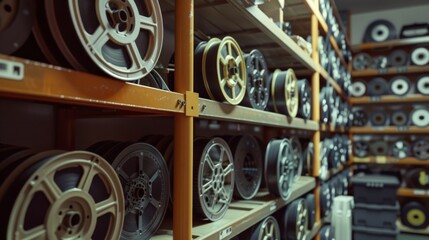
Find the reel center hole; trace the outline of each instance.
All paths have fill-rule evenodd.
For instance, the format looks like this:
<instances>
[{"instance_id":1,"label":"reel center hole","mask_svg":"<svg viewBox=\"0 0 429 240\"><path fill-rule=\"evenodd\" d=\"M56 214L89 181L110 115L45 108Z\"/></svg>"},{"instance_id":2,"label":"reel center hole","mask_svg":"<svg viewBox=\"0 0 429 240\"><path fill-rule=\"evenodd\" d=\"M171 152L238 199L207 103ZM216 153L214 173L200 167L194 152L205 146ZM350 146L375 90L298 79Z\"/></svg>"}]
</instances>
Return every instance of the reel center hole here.
<instances>
[{"instance_id":1,"label":"reel center hole","mask_svg":"<svg viewBox=\"0 0 429 240\"><path fill-rule=\"evenodd\" d=\"M419 60L421 60L425 59L425 54L419 54L418 57Z\"/></svg>"},{"instance_id":2,"label":"reel center hole","mask_svg":"<svg viewBox=\"0 0 429 240\"><path fill-rule=\"evenodd\" d=\"M400 84L396 86L398 87L397 88L400 90L404 88L405 87L401 84Z\"/></svg>"},{"instance_id":3,"label":"reel center hole","mask_svg":"<svg viewBox=\"0 0 429 240\"><path fill-rule=\"evenodd\" d=\"M136 188L134 192L135 197L139 199L143 198L145 194L145 189L143 188Z\"/></svg>"},{"instance_id":4,"label":"reel center hole","mask_svg":"<svg viewBox=\"0 0 429 240\"><path fill-rule=\"evenodd\" d=\"M424 88L429 88L429 83L425 83L424 86Z\"/></svg>"},{"instance_id":5,"label":"reel center hole","mask_svg":"<svg viewBox=\"0 0 429 240\"><path fill-rule=\"evenodd\" d=\"M374 89L378 91L381 90L381 85L375 85Z\"/></svg>"},{"instance_id":6,"label":"reel center hole","mask_svg":"<svg viewBox=\"0 0 429 240\"><path fill-rule=\"evenodd\" d=\"M419 120L424 120L426 118L422 115L420 115L419 118Z\"/></svg>"},{"instance_id":7,"label":"reel center hole","mask_svg":"<svg viewBox=\"0 0 429 240\"><path fill-rule=\"evenodd\" d=\"M379 30L378 32L377 30L377 35L381 36L385 33L381 30Z\"/></svg>"},{"instance_id":8,"label":"reel center hole","mask_svg":"<svg viewBox=\"0 0 429 240\"><path fill-rule=\"evenodd\" d=\"M74 228L81 224L82 219L80 213L75 211L69 211L66 215L63 221L63 226L66 228Z\"/></svg>"},{"instance_id":9,"label":"reel center hole","mask_svg":"<svg viewBox=\"0 0 429 240\"><path fill-rule=\"evenodd\" d=\"M382 153L384 152L384 148L380 147L378 147L377 150L377 152L381 154Z\"/></svg>"}]
</instances>

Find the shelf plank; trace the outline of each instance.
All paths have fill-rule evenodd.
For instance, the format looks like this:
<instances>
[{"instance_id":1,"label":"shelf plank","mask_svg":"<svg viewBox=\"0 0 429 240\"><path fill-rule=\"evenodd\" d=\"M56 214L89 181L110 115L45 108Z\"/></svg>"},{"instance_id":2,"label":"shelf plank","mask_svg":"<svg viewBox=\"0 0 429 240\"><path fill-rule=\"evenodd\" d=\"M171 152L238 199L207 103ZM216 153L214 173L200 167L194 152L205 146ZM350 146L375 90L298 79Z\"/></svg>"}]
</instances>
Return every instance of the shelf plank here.
<instances>
[{"instance_id":1,"label":"shelf plank","mask_svg":"<svg viewBox=\"0 0 429 240\"><path fill-rule=\"evenodd\" d=\"M419 189L403 188L403 187L398 189L397 194L398 196L407 197L412 197L425 198L429 198L429 190Z\"/></svg>"},{"instance_id":2,"label":"shelf plank","mask_svg":"<svg viewBox=\"0 0 429 240\"><path fill-rule=\"evenodd\" d=\"M422 73L429 72L429 66L406 66L404 67L391 68L383 69L378 69L358 70L352 71L352 77L356 78L357 77L373 77L385 75L401 74Z\"/></svg>"},{"instance_id":3,"label":"shelf plank","mask_svg":"<svg viewBox=\"0 0 429 240\"><path fill-rule=\"evenodd\" d=\"M402 47L404 46L418 44L429 43L429 36L421 36L423 37L410 38L402 39L398 39L382 42L377 42L365 43L357 45L352 46L352 51L357 52L365 50L370 50L374 49L387 48Z\"/></svg>"},{"instance_id":4,"label":"shelf plank","mask_svg":"<svg viewBox=\"0 0 429 240\"><path fill-rule=\"evenodd\" d=\"M184 95L178 93L165 91L109 78L71 70L31 61L0 55L0 62L7 64L22 64L24 73L22 80L12 80L0 77L0 96L33 100L49 101L51 103L65 103L74 105L98 107L132 111L139 112L157 112L184 113L184 107L177 104L178 101L184 101Z\"/></svg>"},{"instance_id":5,"label":"shelf plank","mask_svg":"<svg viewBox=\"0 0 429 240\"><path fill-rule=\"evenodd\" d=\"M319 232L322 226L322 222L319 222L315 223L311 231L307 233L306 240L310 240L314 239L314 238Z\"/></svg>"},{"instance_id":6,"label":"shelf plank","mask_svg":"<svg viewBox=\"0 0 429 240\"><path fill-rule=\"evenodd\" d=\"M193 233L193 239L203 240L210 240L229 239L237 235L271 215L278 210L293 201L314 189L316 185L314 177L300 177L293 186L292 192L288 200L285 201L278 198L274 198L266 192L259 193L253 200L245 200L232 202L224 217L222 219L215 222L194 222ZM172 239L172 231L170 230L160 229L157 235L152 238L153 239L161 240ZM225 238L220 238L221 234L225 234Z\"/></svg>"},{"instance_id":7,"label":"shelf plank","mask_svg":"<svg viewBox=\"0 0 429 240\"><path fill-rule=\"evenodd\" d=\"M419 230L410 228L406 226L404 226L400 220L399 218L396 222L396 225L398 229L402 232L409 233L417 234L428 235L429 233L429 227L428 227L425 229Z\"/></svg>"},{"instance_id":8,"label":"shelf plank","mask_svg":"<svg viewBox=\"0 0 429 240\"><path fill-rule=\"evenodd\" d=\"M354 164L383 164L402 165L428 165L428 161L420 160L416 158L412 157L411 157L400 159L395 158L391 156L371 156L367 157L362 157L364 158L358 157L352 157L352 160Z\"/></svg>"},{"instance_id":9,"label":"shelf plank","mask_svg":"<svg viewBox=\"0 0 429 240\"><path fill-rule=\"evenodd\" d=\"M264 126L281 127L299 129L307 130L312 131L316 131L320 128L317 122L310 120L306 120L298 118L290 118L285 115L281 114L264 111L253 109L247 107L230 105L231 104L222 103L206 99L200 98L199 103L200 114L199 117L209 119L222 120L235 122L252 124L256 124Z\"/></svg>"},{"instance_id":10,"label":"shelf plank","mask_svg":"<svg viewBox=\"0 0 429 240\"><path fill-rule=\"evenodd\" d=\"M361 97L350 97L349 102L354 105L374 104L374 103L378 104L382 104L403 103L418 103L429 102L429 96L418 94L411 94L409 95L403 96L389 95L378 97L371 97L367 96Z\"/></svg>"},{"instance_id":11,"label":"shelf plank","mask_svg":"<svg viewBox=\"0 0 429 240\"><path fill-rule=\"evenodd\" d=\"M357 134L428 134L429 132L429 127L424 128L413 126L410 127L405 129L398 129L398 127L392 126L385 126L383 127L351 127L349 131L350 133Z\"/></svg>"}]
</instances>

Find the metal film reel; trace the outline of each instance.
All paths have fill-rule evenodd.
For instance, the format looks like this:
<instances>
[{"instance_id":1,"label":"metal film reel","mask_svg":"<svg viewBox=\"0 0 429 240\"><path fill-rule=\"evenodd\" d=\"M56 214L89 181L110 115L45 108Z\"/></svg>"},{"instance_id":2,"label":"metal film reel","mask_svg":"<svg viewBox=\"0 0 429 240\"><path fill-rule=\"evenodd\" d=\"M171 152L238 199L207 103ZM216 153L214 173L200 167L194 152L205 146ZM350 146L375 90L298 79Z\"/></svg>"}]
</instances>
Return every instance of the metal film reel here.
<instances>
[{"instance_id":1,"label":"metal film reel","mask_svg":"<svg viewBox=\"0 0 429 240\"><path fill-rule=\"evenodd\" d=\"M163 41L163 25L161 11L158 1L151 2L128 0L124 1L116 0L88 1L58 2L51 0L44 0L44 6L50 31L62 53L70 65L79 70L85 70L102 71L113 77L123 80L134 80L144 77L153 69L160 55ZM45 24L47 22L40 22L39 26Z\"/></svg>"},{"instance_id":2,"label":"metal film reel","mask_svg":"<svg viewBox=\"0 0 429 240\"><path fill-rule=\"evenodd\" d=\"M413 49L411 53L411 62L415 65L420 66L424 66L429 64L429 49L424 47L418 47L414 49Z\"/></svg>"},{"instance_id":3,"label":"metal film reel","mask_svg":"<svg viewBox=\"0 0 429 240\"><path fill-rule=\"evenodd\" d=\"M405 180L407 187L411 188L424 189L429 189L429 172L427 169L423 168L415 168L417 169L412 169L408 170L405 174Z\"/></svg>"},{"instance_id":4,"label":"metal film reel","mask_svg":"<svg viewBox=\"0 0 429 240\"><path fill-rule=\"evenodd\" d=\"M266 108L269 99L268 72L267 64L263 55L260 51L255 49L248 54L244 54L244 58L246 62L247 81L246 92L245 96L242 102L243 105L256 109L263 110Z\"/></svg>"},{"instance_id":5,"label":"metal film reel","mask_svg":"<svg viewBox=\"0 0 429 240\"><path fill-rule=\"evenodd\" d=\"M235 180L233 158L230 148L224 140L220 138L206 139L201 138L194 141L194 195L194 210L197 215L203 218L207 218L212 221L216 221L222 218L225 214L230 204L232 199Z\"/></svg>"},{"instance_id":6,"label":"metal film reel","mask_svg":"<svg viewBox=\"0 0 429 240\"><path fill-rule=\"evenodd\" d=\"M388 119L389 119L385 112L381 111L375 111L370 114L370 120L371 126L384 126L388 125Z\"/></svg>"},{"instance_id":7,"label":"metal film reel","mask_svg":"<svg viewBox=\"0 0 429 240\"><path fill-rule=\"evenodd\" d=\"M331 208L331 198L332 198L330 189L328 184L325 183L320 186L320 203L321 217L324 217L329 215Z\"/></svg>"},{"instance_id":8,"label":"metal film reel","mask_svg":"<svg viewBox=\"0 0 429 240\"><path fill-rule=\"evenodd\" d=\"M303 80L298 80L299 100L299 105L298 116L304 119L310 119L312 107L311 108L312 101L311 86L307 79L301 79Z\"/></svg>"},{"instance_id":9,"label":"metal film reel","mask_svg":"<svg viewBox=\"0 0 429 240\"><path fill-rule=\"evenodd\" d=\"M396 110L398 111L393 111L390 117L390 122L395 126L407 126L408 124L408 113L404 111L400 110Z\"/></svg>"},{"instance_id":10,"label":"metal film reel","mask_svg":"<svg viewBox=\"0 0 429 240\"><path fill-rule=\"evenodd\" d=\"M410 144L406 141L402 140L397 140L399 141L395 141L390 147L390 151L389 151L392 156L398 159L402 159L410 156L411 154L411 148Z\"/></svg>"},{"instance_id":11,"label":"metal film reel","mask_svg":"<svg viewBox=\"0 0 429 240\"><path fill-rule=\"evenodd\" d=\"M415 126L420 127L427 127L429 124L429 110L424 108L418 108L420 109L415 109L411 114L411 121Z\"/></svg>"},{"instance_id":12,"label":"metal film reel","mask_svg":"<svg viewBox=\"0 0 429 240\"><path fill-rule=\"evenodd\" d=\"M266 149L265 160L265 181L270 193L280 197L285 200L289 197L294 179L295 174L292 153L292 147L290 141L287 139L283 139L279 140L271 140L268 144Z\"/></svg>"},{"instance_id":13,"label":"metal film reel","mask_svg":"<svg viewBox=\"0 0 429 240\"><path fill-rule=\"evenodd\" d=\"M319 175L320 179L325 180L327 180L329 177L329 159L331 148L332 141L329 140L331 139L325 138L321 144L319 144L320 148L321 148L320 153L320 162Z\"/></svg>"},{"instance_id":14,"label":"metal film reel","mask_svg":"<svg viewBox=\"0 0 429 240\"><path fill-rule=\"evenodd\" d=\"M384 141L380 140L379 141L375 141L371 142L369 148L372 155L377 156L387 156L389 148L388 147L388 143Z\"/></svg>"},{"instance_id":15,"label":"metal film reel","mask_svg":"<svg viewBox=\"0 0 429 240\"><path fill-rule=\"evenodd\" d=\"M353 69L358 70L365 70L370 68L373 64L373 60L371 56L369 54L365 53L359 53L353 57L352 63Z\"/></svg>"},{"instance_id":16,"label":"metal film reel","mask_svg":"<svg viewBox=\"0 0 429 240\"><path fill-rule=\"evenodd\" d=\"M383 42L389 40L395 39L397 36L396 30L394 26L390 21L384 20L377 20L373 22L366 28L364 36L363 42Z\"/></svg>"},{"instance_id":17,"label":"metal film reel","mask_svg":"<svg viewBox=\"0 0 429 240\"><path fill-rule=\"evenodd\" d=\"M324 225L320 230L320 239L323 240L335 240L335 233L334 228L330 225Z\"/></svg>"},{"instance_id":18,"label":"metal film reel","mask_svg":"<svg viewBox=\"0 0 429 240\"><path fill-rule=\"evenodd\" d=\"M373 69L382 69L387 68L388 64L388 60L386 56L376 56L378 57L374 57L373 60L371 67Z\"/></svg>"},{"instance_id":19,"label":"metal film reel","mask_svg":"<svg viewBox=\"0 0 429 240\"><path fill-rule=\"evenodd\" d=\"M315 223L316 223L315 210L316 206L315 197L315 195L311 193L309 194L307 194L305 199L307 207L308 228L308 230L312 230Z\"/></svg>"},{"instance_id":20,"label":"metal film reel","mask_svg":"<svg viewBox=\"0 0 429 240\"><path fill-rule=\"evenodd\" d=\"M353 152L355 156L363 158L368 156L369 148L368 142L364 141L355 141L353 144Z\"/></svg>"},{"instance_id":21,"label":"metal film reel","mask_svg":"<svg viewBox=\"0 0 429 240\"><path fill-rule=\"evenodd\" d=\"M421 160L429 160L429 140L425 139L420 139L412 143L412 152L415 157Z\"/></svg>"},{"instance_id":22,"label":"metal film reel","mask_svg":"<svg viewBox=\"0 0 429 240\"><path fill-rule=\"evenodd\" d=\"M246 65L242 51L237 42L231 37L227 36L222 39L212 38L205 47L202 58L202 76L205 88L211 99L219 101L226 101L233 105L239 104L244 98L246 91L247 80L246 75Z\"/></svg>"},{"instance_id":23,"label":"metal film reel","mask_svg":"<svg viewBox=\"0 0 429 240\"><path fill-rule=\"evenodd\" d=\"M291 68L286 71L282 71L278 69L272 74L271 83L271 96L269 106L269 108L273 110L278 113L286 114L288 116L292 117L296 117L298 110L299 103L298 92L298 82L294 72Z\"/></svg>"},{"instance_id":24,"label":"metal film reel","mask_svg":"<svg viewBox=\"0 0 429 240\"><path fill-rule=\"evenodd\" d=\"M330 99L331 93L331 89L328 87L324 87L321 89L320 96L320 108L321 122L323 123L327 123L330 121L331 113L331 97Z\"/></svg>"},{"instance_id":25,"label":"metal film reel","mask_svg":"<svg viewBox=\"0 0 429 240\"><path fill-rule=\"evenodd\" d=\"M368 116L366 112L362 110L356 110L358 111L353 111L353 116L352 125L355 126L365 126L368 122Z\"/></svg>"},{"instance_id":26,"label":"metal film reel","mask_svg":"<svg viewBox=\"0 0 429 240\"><path fill-rule=\"evenodd\" d=\"M36 9L36 2L32 0L5 0L0 2L0 53L8 55L13 53L19 49L26 41L31 34L32 28L34 22Z\"/></svg>"},{"instance_id":27,"label":"metal film reel","mask_svg":"<svg viewBox=\"0 0 429 240\"><path fill-rule=\"evenodd\" d=\"M350 92L352 96L357 97L361 97L365 95L367 90L367 88L366 84L362 81L356 81L352 83L349 91Z\"/></svg>"},{"instance_id":28,"label":"metal film reel","mask_svg":"<svg viewBox=\"0 0 429 240\"><path fill-rule=\"evenodd\" d=\"M294 169L295 176L295 180L300 179L298 178L302 175L303 163L303 153L301 144L300 140L296 137L291 137L290 140L292 153Z\"/></svg>"},{"instance_id":29,"label":"metal film reel","mask_svg":"<svg viewBox=\"0 0 429 240\"><path fill-rule=\"evenodd\" d=\"M371 96L379 96L386 95L389 91L389 85L385 79L380 77L378 77L373 79L368 82L368 95Z\"/></svg>"},{"instance_id":30,"label":"metal film reel","mask_svg":"<svg viewBox=\"0 0 429 240\"><path fill-rule=\"evenodd\" d=\"M262 177L262 170L263 166L262 151L258 140L253 137L249 135L245 135L241 137L236 137L229 141L230 148L233 154L234 164L235 181L234 192L234 198L239 199L250 199L254 197L258 191L261 183Z\"/></svg>"},{"instance_id":31,"label":"metal film reel","mask_svg":"<svg viewBox=\"0 0 429 240\"><path fill-rule=\"evenodd\" d=\"M304 174L308 175L312 175L313 173L313 162L314 156L313 158L314 152L314 144L311 142L309 142L303 153L303 170Z\"/></svg>"},{"instance_id":32,"label":"metal film reel","mask_svg":"<svg viewBox=\"0 0 429 240\"><path fill-rule=\"evenodd\" d=\"M32 238L49 239L65 238L76 239L119 239L124 217L124 203L120 181L110 164L99 156L88 152L78 151L60 154L45 158L39 155L39 159L31 164L25 162L21 164L27 166L14 178L14 187L10 190L1 204L9 209L8 214L2 214L2 221L9 221L2 225L5 234L4 239L10 239L18 237L20 239Z\"/></svg>"},{"instance_id":33,"label":"metal film reel","mask_svg":"<svg viewBox=\"0 0 429 240\"><path fill-rule=\"evenodd\" d=\"M269 216L266 218L255 227L253 227L241 235L240 234L240 238L243 237L242 239L256 240L262 240L273 239L279 240L281 234L279 225L276 219L272 216Z\"/></svg>"},{"instance_id":34,"label":"metal film reel","mask_svg":"<svg viewBox=\"0 0 429 240\"><path fill-rule=\"evenodd\" d=\"M308 226L308 212L306 203L305 199L298 199L289 204L285 212L283 229L286 236L286 239L291 240L302 240L306 239L306 234Z\"/></svg>"},{"instance_id":35,"label":"metal film reel","mask_svg":"<svg viewBox=\"0 0 429 240\"><path fill-rule=\"evenodd\" d=\"M388 59L389 66L396 67L406 66L408 64L409 56L407 52L403 50L398 49L393 51L389 54Z\"/></svg>"},{"instance_id":36,"label":"metal film reel","mask_svg":"<svg viewBox=\"0 0 429 240\"><path fill-rule=\"evenodd\" d=\"M416 87L418 92L424 95L429 95L429 75L428 75L420 77L417 81L417 83Z\"/></svg>"},{"instance_id":37,"label":"metal film reel","mask_svg":"<svg viewBox=\"0 0 429 240\"><path fill-rule=\"evenodd\" d=\"M429 225L429 211L427 207L419 202L413 201L411 201L401 206L401 221L404 225L409 227L413 229L424 229L428 227Z\"/></svg>"},{"instance_id":38,"label":"metal film reel","mask_svg":"<svg viewBox=\"0 0 429 240\"><path fill-rule=\"evenodd\" d=\"M400 96L402 96L407 95L411 88L411 84L410 80L407 77L403 76L397 76L391 79L389 84L390 86L390 92L395 95Z\"/></svg>"}]
</instances>

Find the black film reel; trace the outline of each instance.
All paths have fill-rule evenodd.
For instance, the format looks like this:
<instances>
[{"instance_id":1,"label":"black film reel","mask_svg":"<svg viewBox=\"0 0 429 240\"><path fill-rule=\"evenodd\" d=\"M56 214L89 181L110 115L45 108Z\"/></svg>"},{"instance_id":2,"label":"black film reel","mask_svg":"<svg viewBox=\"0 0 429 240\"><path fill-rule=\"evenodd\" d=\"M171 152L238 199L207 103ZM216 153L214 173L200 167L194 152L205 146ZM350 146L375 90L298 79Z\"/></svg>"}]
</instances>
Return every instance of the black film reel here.
<instances>
[{"instance_id":1,"label":"black film reel","mask_svg":"<svg viewBox=\"0 0 429 240\"><path fill-rule=\"evenodd\" d=\"M245 54L244 56L246 63L247 83L245 96L242 102L243 105L251 107L255 109L264 110L268 104L269 96L269 92L268 77L269 77L267 65L265 59L263 55L260 51L255 49L250 52L249 54Z\"/></svg>"}]
</instances>

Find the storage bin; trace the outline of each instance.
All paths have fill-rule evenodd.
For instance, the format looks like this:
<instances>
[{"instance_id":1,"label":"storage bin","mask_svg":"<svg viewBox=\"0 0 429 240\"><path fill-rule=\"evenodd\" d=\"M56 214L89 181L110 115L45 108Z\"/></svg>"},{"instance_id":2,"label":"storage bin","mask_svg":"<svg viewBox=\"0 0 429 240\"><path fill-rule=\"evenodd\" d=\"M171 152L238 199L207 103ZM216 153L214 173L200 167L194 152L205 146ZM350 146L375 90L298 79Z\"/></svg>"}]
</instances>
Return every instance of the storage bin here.
<instances>
[{"instance_id":1,"label":"storage bin","mask_svg":"<svg viewBox=\"0 0 429 240\"><path fill-rule=\"evenodd\" d=\"M355 204L355 207L353 211L353 225L356 226L372 227L377 228L381 228L396 229L396 221L399 209L399 205L397 202L395 206L387 205L364 204L360 203L361 204Z\"/></svg>"},{"instance_id":2,"label":"storage bin","mask_svg":"<svg viewBox=\"0 0 429 240\"><path fill-rule=\"evenodd\" d=\"M363 227L362 227L353 226L353 240L396 240L397 238L398 232L397 230L385 229Z\"/></svg>"},{"instance_id":3,"label":"storage bin","mask_svg":"<svg viewBox=\"0 0 429 240\"><path fill-rule=\"evenodd\" d=\"M357 176L352 177L353 194L354 192L355 203L376 204L390 205L395 206L396 204L396 192L398 187L400 183L398 178L392 176L384 175L357 175Z\"/></svg>"}]
</instances>

